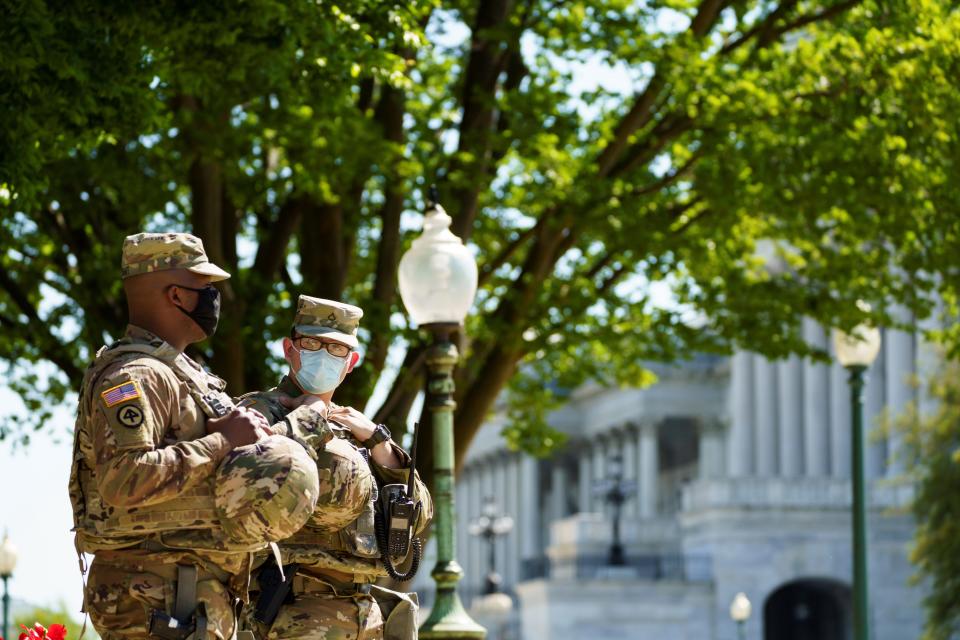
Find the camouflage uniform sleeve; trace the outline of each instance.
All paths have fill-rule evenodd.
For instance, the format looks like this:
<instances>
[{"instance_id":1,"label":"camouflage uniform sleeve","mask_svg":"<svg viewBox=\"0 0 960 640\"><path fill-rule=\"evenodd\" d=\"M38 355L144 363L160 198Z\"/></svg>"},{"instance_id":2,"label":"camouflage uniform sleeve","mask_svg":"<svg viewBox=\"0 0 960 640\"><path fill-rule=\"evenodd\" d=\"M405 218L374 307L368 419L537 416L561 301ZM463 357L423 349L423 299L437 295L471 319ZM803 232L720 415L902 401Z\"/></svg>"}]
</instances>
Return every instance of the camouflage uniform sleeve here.
<instances>
[{"instance_id":1,"label":"camouflage uniform sleeve","mask_svg":"<svg viewBox=\"0 0 960 640\"><path fill-rule=\"evenodd\" d=\"M315 451L322 449L333 437L332 429L324 416L310 406L302 405L287 414L282 422L274 426L275 432L292 437L306 444ZM283 431L278 430L279 426Z\"/></svg>"},{"instance_id":2,"label":"camouflage uniform sleeve","mask_svg":"<svg viewBox=\"0 0 960 640\"><path fill-rule=\"evenodd\" d=\"M274 433L292 438L302 444L315 454L334 436L327 420L316 410L308 406L301 406L290 411L268 392L254 392L241 397L238 401L238 405L256 410L267 418Z\"/></svg>"},{"instance_id":3,"label":"camouflage uniform sleeve","mask_svg":"<svg viewBox=\"0 0 960 640\"><path fill-rule=\"evenodd\" d=\"M391 440L390 445L401 462L401 468L388 468L376 462L371 455L369 464L378 482L382 484L407 484L409 476L411 459L409 454ZM415 475L414 489L412 498L415 502L419 500L422 504L422 510L415 527L416 534L420 534L431 523L433 516L433 505L431 496L426 486L422 481L418 472L414 471Z\"/></svg>"},{"instance_id":4,"label":"camouflage uniform sleeve","mask_svg":"<svg viewBox=\"0 0 960 640\"><path fill-rule=\"evenodd\" d=\"M180 411L179 384L173 374L143 360L135 360L116 369L101 378L94 396L91 426L98 490L109 505L129 507L150 505L172 499L209 476L232 447L223 435L215 434L163 446L164 438L171 429L179 429Z\"/></svg>"}]
</instances>

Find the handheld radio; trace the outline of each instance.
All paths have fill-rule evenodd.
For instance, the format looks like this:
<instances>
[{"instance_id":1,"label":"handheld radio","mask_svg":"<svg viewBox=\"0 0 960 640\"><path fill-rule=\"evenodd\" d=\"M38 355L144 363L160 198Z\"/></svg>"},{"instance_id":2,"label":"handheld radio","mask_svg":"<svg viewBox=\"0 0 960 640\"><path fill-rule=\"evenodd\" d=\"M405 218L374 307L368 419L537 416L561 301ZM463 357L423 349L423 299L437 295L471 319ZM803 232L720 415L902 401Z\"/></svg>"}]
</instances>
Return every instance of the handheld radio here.
<instances>
[{"instance_id":1,"label":"handheld radio","mask_svg":"<svg viewBox=\"0 0 960 640\"><path fill-rule=\"evenodd\" d=\"M375 527L378 545L384 566L391 578L400 582L410 581L417 572L422 554L422 541L414 535L414 528L422 509L422 502L413 502L419 422L414 427L413 439L410 453L411 461L407 484L388 484L380 488L375 513ZM407 572L401 573L396 569L396 564L401 564L412 554Z\"/></svg>"}]
</instances>

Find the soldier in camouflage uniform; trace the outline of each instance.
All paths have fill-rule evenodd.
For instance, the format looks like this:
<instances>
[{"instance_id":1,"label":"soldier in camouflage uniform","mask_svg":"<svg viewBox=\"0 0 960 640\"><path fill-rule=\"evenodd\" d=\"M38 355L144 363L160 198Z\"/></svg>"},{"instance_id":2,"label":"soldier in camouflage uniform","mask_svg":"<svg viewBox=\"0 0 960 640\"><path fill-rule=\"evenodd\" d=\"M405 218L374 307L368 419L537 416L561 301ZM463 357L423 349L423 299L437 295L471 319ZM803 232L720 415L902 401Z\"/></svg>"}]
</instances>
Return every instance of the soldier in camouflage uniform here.
<instances>
[{"instance_id":1,"label":"soldier in camouflage uniform","mask_svg":"<svg viewBox=\"0 0 960 640\"><path fill-rule=\"evenodd\" d=\"M295 434L321 443L332 436L325 420L309 398L284 415L283 423L271 426L260 413L235 406L223 392L225 383L183 354L185 347L214 333L219 313L219 291L210 284L230 276L208 260L199 238L186 234L141 234L125 238L121 270L131 320L123 339L100 350L85 374L80 390L69 491L73 508L77 551L94 555L85 587L85 607L99 635L106 640L148 638L151 614L173 615L166 625L174 635L194 624L197 638L231 639L236 633L235 611L239 598L245 598L254 552L265 547L265 541L236 540L221 527L217 513L239 509L233 501L251 498L242 492L217 494L214 479L222 460L229 456L236 462L221 473L228 488L239 475L267 481L243 512L270 523L280 497L287 514L276 521L289 525L298 518L288 511L312 507L316 501L290 497L316 491L316 475L309 476L298 456L308 456L301 446L290 450L288 438L267 437L270 433ZM286 538L291 533L281 526L267 533ZM253 467L244 456L264 462L262 467Z\"/></svg>"},{"instance_id":2,"label":"soldier in camouflage uniform","mask_svg":"<svg viewBox=\"0 0 960 640\"><path fill-rule=\"evenodd\" d=\"M374 532L374 480L382 484L407 482L411 458L391 438L384 425L376 425L354 408L338 406L331 401L335 390L359 360L357 333L362 310L348 304L300 295L294 327L282 346L291 371L273 390L244 395L238 403L259 410L270 422L281 420L289 411L280 398L313 395L328 403L328 419L336 438L317 451L320 471L320 496L315 514L302 531L280 543L284 563L300 563L293 584L294 601L284 605L270 628L247 617L247 622L260 638L334 640L407 640L416 637L416 594L402 594L375 586L372 582L387 575L380 559ZM422 501L423 508L414 530L419 535L432 519L432 503L428 492L417 475L413 499Z\"/></svg>"}]
</instances>

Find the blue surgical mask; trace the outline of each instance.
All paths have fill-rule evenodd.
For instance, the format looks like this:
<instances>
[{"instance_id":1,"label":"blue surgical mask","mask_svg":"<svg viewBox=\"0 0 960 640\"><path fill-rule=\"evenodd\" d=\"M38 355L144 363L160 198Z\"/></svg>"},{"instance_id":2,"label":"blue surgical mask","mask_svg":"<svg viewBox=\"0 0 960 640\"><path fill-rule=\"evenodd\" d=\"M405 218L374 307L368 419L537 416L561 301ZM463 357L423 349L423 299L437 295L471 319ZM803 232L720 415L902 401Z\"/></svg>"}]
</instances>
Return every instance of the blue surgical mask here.
<instances>
[{"instance_id":1,"label":"blue surgical mask","mask_svg":"<svg viewBox=\"0 0 960 640\"><path fill-rule=\"evenodd\" d=\"M347 364L347 359L331 355L325 350L314 351L298 350L301 365L295 376L297 381L303 390L312 394L322 394L334 390L341 381L341 377Z\"/></svg>"}]
</instances>

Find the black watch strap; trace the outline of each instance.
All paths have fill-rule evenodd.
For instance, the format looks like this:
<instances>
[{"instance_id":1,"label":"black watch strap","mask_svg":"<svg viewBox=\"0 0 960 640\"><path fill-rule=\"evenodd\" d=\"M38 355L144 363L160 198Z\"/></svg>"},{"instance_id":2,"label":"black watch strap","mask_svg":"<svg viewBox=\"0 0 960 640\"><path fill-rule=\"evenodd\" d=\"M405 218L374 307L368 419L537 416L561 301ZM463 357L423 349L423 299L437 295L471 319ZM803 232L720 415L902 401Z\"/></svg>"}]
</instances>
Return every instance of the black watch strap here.
<instances>
[{"instance_id":1,"label":"black watch strap","mask_svg":"<svg viewBox=\"0 0 960 640\"><path fill-rule=\"evenodd\" d=\"M361 443L366 449L372 449L376 446L391 439L392 435L388 428L382 424L378 424L375 429L371 437Z\"/></svg>"}]
</instances>

